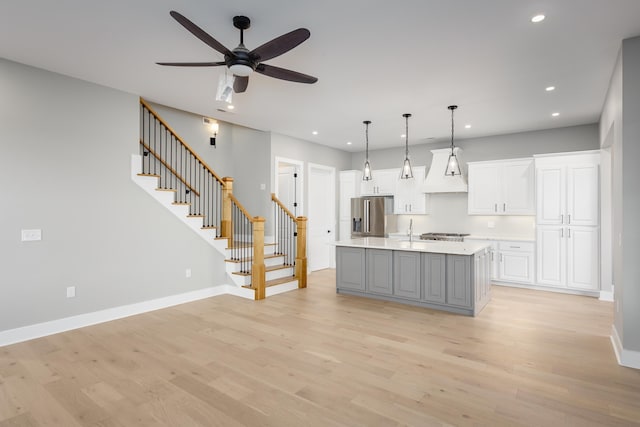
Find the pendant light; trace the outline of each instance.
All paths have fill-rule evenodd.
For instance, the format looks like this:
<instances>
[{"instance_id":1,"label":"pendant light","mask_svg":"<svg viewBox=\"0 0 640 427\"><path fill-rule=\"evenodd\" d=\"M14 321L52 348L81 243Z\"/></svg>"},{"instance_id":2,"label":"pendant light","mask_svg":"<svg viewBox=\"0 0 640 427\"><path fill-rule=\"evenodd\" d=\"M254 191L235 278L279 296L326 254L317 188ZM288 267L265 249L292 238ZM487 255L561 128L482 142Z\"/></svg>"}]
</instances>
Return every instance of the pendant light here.
<instances>
[{"instance_id":1,"label":"pendant light","mask_svg":"<svg viewBox=\"0 0 640 427\"><path fill-rule=\"evenodd\" d=\"M412 114L406 113L402 115L405 117L406 124L405 137L405 158L401 172L400 179L409 179L413 178L412 170L409 158L408 139L408 119Z\"/></svg>"},{"instance_id":2,"label":"pendant light","mask_svg":"<svg viewBox=\"0 0 640 427\"><path fill-rule=\"evenodd\" d=\"M368 128L370 123L371 125L371 121L367 120L363 121L365 125L365 135L366 147L365 162L363 172L363 181L368 181L372 180L372 175L368 154L368 147L369 143L368 138Z\"/></svg>"},{"instance_id":3,"label":"pendant light","mask_svg":"<svg viewBox=\"0 0 640 427\"><path fill-rule=\"evenodd\" d=\"M452 105L447 108L452 111L451 112L451 153L450 153L445 172L445 176L450 176L461 175L461 172L459 162L454 150L455 149L454 144L454 110L459 107L456 105Z\"/></svg>"}]
</instances>

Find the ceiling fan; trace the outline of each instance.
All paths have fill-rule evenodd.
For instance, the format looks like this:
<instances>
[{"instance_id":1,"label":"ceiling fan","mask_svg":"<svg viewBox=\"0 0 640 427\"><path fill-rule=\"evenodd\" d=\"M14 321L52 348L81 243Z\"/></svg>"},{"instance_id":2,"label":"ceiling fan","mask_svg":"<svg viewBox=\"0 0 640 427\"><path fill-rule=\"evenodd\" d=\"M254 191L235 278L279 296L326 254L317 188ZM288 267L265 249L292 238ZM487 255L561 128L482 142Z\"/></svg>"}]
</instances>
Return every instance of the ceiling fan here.
<instances>
[{"instance_id":1,"label":"ceiling fan","mask_svg":"<svg viewBox=\"0 0 640 427\"><path fill-rule=\"evenodd\" d=\"M239 93L244 92L248 85L249 76L253 71L267 76L289 81L310 84L314 83L319 79L309 75L263 63L263 62L283 54L297 46L309 38L310 34L308 29L300 28L280 36L250 51L244 45L243 32L250 27L250 19L245 16L234 16L233 25L240 30L240 43L233 51L227 48L191 21L176 11L171 11L170 15L190 32L206 44L224 55L224 61L216 62L157 62L158 65L170 66L201 67L227 66L231 73L235 76L233 86L234 92Z\"/></svg>"}]
</instances>

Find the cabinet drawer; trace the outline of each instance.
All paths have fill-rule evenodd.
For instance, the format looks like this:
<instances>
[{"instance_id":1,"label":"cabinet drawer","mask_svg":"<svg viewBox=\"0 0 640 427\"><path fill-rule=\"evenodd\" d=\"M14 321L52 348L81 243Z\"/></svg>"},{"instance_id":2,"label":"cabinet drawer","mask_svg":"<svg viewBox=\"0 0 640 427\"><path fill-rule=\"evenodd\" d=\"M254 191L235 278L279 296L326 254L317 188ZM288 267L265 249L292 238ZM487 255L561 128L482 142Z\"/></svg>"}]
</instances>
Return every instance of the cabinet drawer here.
<instances>
[{"instance_id":1,"label":"cabinet drawer","mask_svg":"<svg viewBox=\"0 0 640 427\"><path fill-rule=\"evenodd\" d=\"M498 244L498 248L500 251L504 251L529 252L533 253L535 248L534 242L505 241L500 241Z\"/></svg>"}]
</instances>

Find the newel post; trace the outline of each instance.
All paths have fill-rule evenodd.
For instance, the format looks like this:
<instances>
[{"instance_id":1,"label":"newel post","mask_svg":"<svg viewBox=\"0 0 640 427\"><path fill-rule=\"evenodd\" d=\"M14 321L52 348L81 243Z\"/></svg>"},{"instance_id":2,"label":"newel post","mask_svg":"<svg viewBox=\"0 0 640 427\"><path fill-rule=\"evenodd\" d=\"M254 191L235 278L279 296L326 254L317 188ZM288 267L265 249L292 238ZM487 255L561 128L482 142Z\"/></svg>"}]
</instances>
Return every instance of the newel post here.
<instances>
[{"instance_id":1,"label":"newel post","mask_svg":"<svg viewBox=\"0 0 640 427\"><path fill-rule=\"evenodd\" d=\"M221 231L221 237L228 238L229 240L229 246L232 246L232 204L231 200L229 196L233 193L233 178L229 177L225 177L222 179L223 183L222 206Z\"/></svg>"},{"instance_id":2,"label":"newel post","mask_svg":"<svg viewBox=\"0 0 640 427\"><path fill-rule=\"evenodd\" d=\"M253 259L251 277L252 288L255 290L255 300L260 300L266 297L264 253L264 232L265 218L261 217L254 217L252 221L253 229Z\"/></svg>"},{"instance_id":3,"label":"newel post","mask_svg":"<svg viewBox=\"0 0 640 427\"><path fill-rule=\"evenodd\" d=\"M307 217L296 217L297 231L297 238L296 246L295 275L298 281L298 288L307 288L307 264L306 249L307 241L306 237L307 225Z\"/></svg>"}]
</instances>

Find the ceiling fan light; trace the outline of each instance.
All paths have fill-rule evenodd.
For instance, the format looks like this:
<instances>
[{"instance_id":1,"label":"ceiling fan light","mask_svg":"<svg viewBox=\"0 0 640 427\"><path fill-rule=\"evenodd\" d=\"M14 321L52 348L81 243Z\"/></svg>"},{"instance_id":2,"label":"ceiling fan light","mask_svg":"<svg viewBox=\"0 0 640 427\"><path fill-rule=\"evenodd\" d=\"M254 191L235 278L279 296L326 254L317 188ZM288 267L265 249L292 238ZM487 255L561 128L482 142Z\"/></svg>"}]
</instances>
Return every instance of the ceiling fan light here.
<instances>
[{"instance_id":1,"label":"ceiling fan light","mask_svg":"<svg viewBox=\"0 0 640 427\"><path fill-rule=\"evenodd\" d=\"M229 69L233 75L241 77L246 77L250 75L253 71L252 67L242 64L234 64L229 67Z\"/></svg>"}]
</instances>

